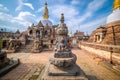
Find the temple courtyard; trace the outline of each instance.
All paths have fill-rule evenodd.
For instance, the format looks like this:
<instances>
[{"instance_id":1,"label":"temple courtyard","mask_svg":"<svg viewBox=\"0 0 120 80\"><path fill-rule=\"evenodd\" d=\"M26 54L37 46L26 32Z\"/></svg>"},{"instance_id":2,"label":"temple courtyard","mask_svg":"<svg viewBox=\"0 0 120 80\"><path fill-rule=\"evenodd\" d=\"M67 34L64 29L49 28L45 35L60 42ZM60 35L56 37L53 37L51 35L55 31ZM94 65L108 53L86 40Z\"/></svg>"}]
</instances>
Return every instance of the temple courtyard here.
<instances>
[{"instance_id":1,"label":"temple courtyard","mask_svg":"<svg viewBox=\"0 0 120 80\"><path fill-rule=\"evenodd\" d=\"M44 70L45 65L49 62L49 58L50 58L53 53L54 55L54 51L47 51L47 50L40 53L11 53L7 55L8 57L12 59L13 58L19 58L20 60L20 65L16 67L16 68L9 72L5 75L3 77L2 76L0 80L40 80L40 74L42 74L42 70ZM96 58L93 56L88 52L82 49L72 49L72 51L75 55L76 53L77 59L77 64L84 72L88 78L90 80L120 80L120 76L111 70L103 66L98 58Z\"/></svg>"}]
</instances>

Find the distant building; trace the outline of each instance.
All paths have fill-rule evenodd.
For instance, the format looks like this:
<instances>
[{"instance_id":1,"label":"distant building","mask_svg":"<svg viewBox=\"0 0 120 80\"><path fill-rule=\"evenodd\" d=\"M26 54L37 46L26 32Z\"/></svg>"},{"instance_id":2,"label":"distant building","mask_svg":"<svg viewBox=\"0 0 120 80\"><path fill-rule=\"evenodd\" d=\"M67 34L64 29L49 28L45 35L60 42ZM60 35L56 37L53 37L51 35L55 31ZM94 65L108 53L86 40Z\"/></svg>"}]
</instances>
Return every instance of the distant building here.
<instances>
[{"instance_id":1,"label":"distant building","mask_svg":"<svg viewBox=\"0 0 120 80\"><path fill-rule=\"evenodd\" d=\"M89 35L87 33L85 36L84 32L77 31L74 33L74 37L78 40L81 41L85 41L89 39Z\"/></svg>"},{"instance_id":2,"label":"distant building","mask_svg":"<svg viewBox=\"0 0 120 80\"><path fill-rule=\"evenodd\" d=\"M34 40L32 41L37 40L41 40L43 45L43 46L50 47L51 44L52 46L55 42L56 32L55 34L55 29L57 25L53 25L53 24L49 19L49 14L47 6L47 3L45 3L44 14L43 16L43 20L40 20L37 25L31 24L33 25L29 26L27 30L26 30L22 33L20 38L18 38L22 41L26 42L26 38L28 40Z\"/></svg>"},{"instance_id":3,"label":"distant building","mask_svg":"<svg viewBox=\"0 0 120 80\"><path fill-rule=\"evenodd\" d=\"M71 35L70 38L70 46L73 47L77 46L78 42L81 41L88 41L89 37L89 35L87 33L85 36L84 32L81 32L77 30L72 37Z\"/></svg>"}]
</instances>

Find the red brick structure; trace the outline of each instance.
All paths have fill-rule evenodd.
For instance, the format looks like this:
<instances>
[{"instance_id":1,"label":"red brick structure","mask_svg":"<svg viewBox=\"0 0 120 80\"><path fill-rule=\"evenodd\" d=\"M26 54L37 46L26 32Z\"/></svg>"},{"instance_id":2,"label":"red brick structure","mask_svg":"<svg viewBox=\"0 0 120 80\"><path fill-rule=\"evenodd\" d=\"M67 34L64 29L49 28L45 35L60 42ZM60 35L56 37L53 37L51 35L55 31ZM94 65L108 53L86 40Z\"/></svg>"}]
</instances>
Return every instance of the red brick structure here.
<instances>
[{"instance_id":1,"label":"red brick structure","mask_svg":"<svg viewBox=\"0 0 120 80\"><path fill-rule=\"evenodd\" d=\"M89 42L99 43L104 44L116 45L120 45L120 20L118 21L112 22L99 27L99 29L98 27L95 31L94 30L90 36Z\"/></svg>"}]
</instances>

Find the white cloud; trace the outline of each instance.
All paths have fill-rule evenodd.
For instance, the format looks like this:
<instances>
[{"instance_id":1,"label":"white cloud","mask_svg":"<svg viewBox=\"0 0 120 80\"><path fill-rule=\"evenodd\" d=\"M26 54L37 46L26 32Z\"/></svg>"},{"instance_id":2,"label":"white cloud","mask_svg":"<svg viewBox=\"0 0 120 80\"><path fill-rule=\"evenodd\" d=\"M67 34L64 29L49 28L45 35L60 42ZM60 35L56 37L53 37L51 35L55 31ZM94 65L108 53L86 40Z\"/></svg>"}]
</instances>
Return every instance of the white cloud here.
<instances>
[{"instance_id":1,"label":"white cloud","mask_svg":"<svg viewBox=\"0 0 120 80\"><path fill-rule=\"evenodd\" d=\"M73 7L68 5L58 5L50 7L50 10L53 16L54 14L54 17L59 18L60 18L61 13L64 13L66 19L70 19L70 18L74 17L80 13Z\"/></svg>"},{"instance_id":2,"label":"white cloud","mask_svg":"<svg viewBox=\"0 0 120 80\"><path fill-rule=\"evenodd\" d=\"M108 0L93 0L90 4L89 2L88 9L85 11L89 11L92 12L90 11L94 12L98 10L103 7L104 3Z\"/></svg>"},{"instance_id":3,"label":"white cloud","mask_svg":"<svg viewBox=\"0 0 120 80\"><path fill-rule=\"evenodd\" d=\"M26 11L27 12L20 12L17 17L13 17L15 18L11 21L14 22L16 22L20 24L21 25L25 26L26 27L30 25L32 25L30 24L36 22L36 16L35 15L31 13Z\"/></svg>"},{"instance_id":4,"label":"white cloud","mask_svg":"<svg viewBox=\"0 0 120 80\"><path fill-rule=\"evenodd\" d=\"M34 8L31 3L24 3L23 0L18 0L19 4L17 8L16 7L16 11L21 10L23 6L26 6L33 10L34 10Z\"/></svg>"},{"instance_id":5,"label":"white cloud","mask_svg":"<svg viewBox=\"0 0 120 80\"><path fill-rule=\"evenodd\" d=\"M95 29L97 25L98 28L100 23L101 25L104 21L105 22L106 17L102 18L100 17L103 17L101 14L98 21L97 19L89 22L90 23L85 23L85 21L89 19L93 16L96 11L103 7L104 4L106 0L90 0L93 2L90 2L82 15L81 16L79 12L82 12L78 10L77 9L74 5L77 5L78 4L78 0L71 0L71 3L69 3L73 5L66 5L63 3L64 4L60 4L48 6L50 18L52 18L52 22L55 22L55 24L58 24L57 20L61 19L60 18L61 13L64 13L65 18L65 22L67 25L70 31L74 30L75 32L78 29L82 29L83 31L87 31L93 29ZM32 24L30 23L36 23L40 20L42 19L41 14L39 18L35 16L35 15L31 13L26 11L24 13L23 11L19 13L18 16L14 17L13 16L8 14L0 13L0 20L4 20L4 21L6 20L10 22L12 24L14 24L15 29L18 28L22 29L21 28L25 29L30 25ZM19 0L19 6L15 9L17 10L21 10L23 6L26 6L33 10L34 10L34 6L33 8L32 4L28 3L24 3L23 0ZM35 12L39 12L37 13L43 12L44 6L40 8ZM53 0L48 0L48 2L51 2L55 0ZM21 26L21 27L17 27L18 25ZM59 0L60 1L62 2L62 0ZM42 1L44 0L39 0ZM82 23L84 22L85 24ZM16 28L15 26L16 23ZM63 0L64 1L66 0Z\"/></svg>"},{"instance_id":6,"label":"white cloud","mask_svg":"<svg viewBox=\"0 0 120 80\"><path fill-rule=\"evenodd\" d=\"M72 5L76 5L79 4L79 0L72 0L71 3Z\"/></svg>"},{"instance_id":7,"label":"white cloud","mask_svg":"<svg viewBox=\"0 0 120 80\"><path fill-rule=\"evenodd\" d=\"M0 20L5 21L11 21L12 17L12 16L3 12L0 12Z\"/></svg>"},{"instance_id":8,"label":"white cloud","mask_svg":"<svg viewBox=\"0 0 120 80\"><path fill-rule=\"evenodd\" d=\"M27 12L21 12L17 15L19 16L15 18L22 20L25 20L26 16L27 18L30 17L35 17L35 15L31 13L26 11Z\"/></svg>"},{"instance_id":9,"label":"white cloud","mask_svg":"<svg viewBox=\"0 0 120 80\"><path fill-rule=\"evenodd\" d=\"M19 29L23 31L23 30L26 30L26 29L29 25L31 25L32 23L36 23L36 16L34 14L31 13L26 11L26 12L20 12L17 17L15 17L9 14L11 14L3 13L3 12L0 12L0 23L1 23L0 25L1 27L6 27L6 28L8 27L10 30L13 30L14 29L14 32L15 30ZM6 18L6 17L8 17ZM2 23L1 22L2 22ZM11 27L11 28L10 28Z\"/></svg>"},{"instance_id":10,"label":"white cloud","mask_svg":"<svg viewBox=\"0 0 120 80\"><path fill-rule=\"evenodd\" d=\"M0 10L1 12L5 12L9 11L7 7L6 7L1 4L0 5Z\"/></svg>"},{"instance_id":11,"label":"white cloud","mask_svg":"<svg viewBox=\"0 0 120 80\"><path fill-rule=\"evenodd\" d=\"M97 20L94 20L85 24L81 25L80 25L82 29L86 29L93 28L97 25L99 25L99 26L103 24L100 24L106 21L106 17L103 17Z\"/></svg>"},{"instance_id":12,"label":"white cloud","mask_svg":"<svg viewBox=\"0 0 120 80\"><path fill-rule=\"evenodd\" d=\"M36 12L38 13L39 12L43 12L44 8L45 7L43 7L39 8Z\"/></svg>"},{"instance_id":13,"label":"white cloud","mask_svg":"<svg viewBox=\"0 0 120 80\"><path fill-rule=\"evenodd\" d=\"M105 14L104 19L102 14L100 18L93 21L94 22L90 21L89 22L89 23L83 24L83 22L85 23L85 21L89 19L93 16L95 12L101 8L102 8L106 1L107 0L103 0L97 1L99 0L93 0L93 1L89 3L83 15L80 15L79 11L72 5L57 5L50 7L51 15L55 15L52 17L58 18L56 19L60 19L60 14L63 13L64 13L66 22L65 22L67 25L69 30L74 32L78 29L80 29L78 30L82 29L82 31L86 31L90 29L91 31L91 28L94 29L97 27L100 27L99 26L99 25L104 23L106 19ZM71 0L74 1L70 3L72 4L75 3L77 4L78 3L77 0ZM80 26L83 28L79 28ZM97 26L95 27L93 26ZM75 1L77 2L74 2Z\"/></svg>"}]
</instances>

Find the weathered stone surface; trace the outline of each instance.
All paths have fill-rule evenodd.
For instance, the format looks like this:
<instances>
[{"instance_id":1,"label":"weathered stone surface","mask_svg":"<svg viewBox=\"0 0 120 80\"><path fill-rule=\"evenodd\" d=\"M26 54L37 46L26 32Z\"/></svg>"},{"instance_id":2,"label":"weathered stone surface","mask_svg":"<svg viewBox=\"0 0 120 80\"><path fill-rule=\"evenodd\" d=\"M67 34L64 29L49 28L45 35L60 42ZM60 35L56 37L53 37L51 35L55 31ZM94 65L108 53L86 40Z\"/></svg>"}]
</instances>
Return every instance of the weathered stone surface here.
<instances>
[{"instance_id":1,"label":"weathered stone surface","mask_svg":"<svg viewBox=\"0 0 120 80\"><path fill-rule=\"evenodd\" d=\"M58 52L54 54L54 57L57 58L67 58L72 57L72 53L70 52Z\"/></svg>"},{"instance_id":2,"label":"weathered stone surface","mask_svg":"<svg viewBox=\"0 0 120 80\"><path fill-rule=\"evenodd\" d=\"M49 64L47 65L46 66L41 74L37 80L88 80L86 77L86 76L82 70L76 65L73 66L68 68L62 68L61 70L57 67L53 65ZM73 76L76 75L78 76Z\"/></svg>"},{"instance_id":3,"label":"weathered stone surface","mask_svg":"<svg viewBox=\"0 0 120 80\"><path fill-rule=\"evenodd\" d=\"M75 64L76 60L76 57L73 53L72 57L66 58L59 58L51 57L49 61L50 63L56 66L61 67L66 67L73 66Z\"/></svg>"},{"instance_id":4,"label":"weathered stone surface","mask_svg":"<svg viewBox=\"0 0 120 80\"><path fill-rule=\"evenodd\" d=\"M55 49L55 53L54 56L51 57L49 61L51 62L49 63L58 67L69 67L75 64L76 62L76 57L71 51L69 44L68 29L65 23L64 22L64 16L65 15L61 14L61 23L58 25L57 30L58 38L57 36L57 41Z\"/></svg>"},{"instance_id":5,"label":"weathered stone surface","mask_svg":"<svg viewBox=\"0 0 120 80\"><path fill-rule=\"evenodd\" d=\"M64 68L61 67L61 68L50 64L48 70L48 75L53 76L64 76L62 75L67 76L75 76L79 74L79 69L75 64L72 66Z\"/></svg>"},{"instance_id":6,"label":"weathered stone surface","mask_svg":"<svg viewBox=\"0 0 120 80\"><path fill-rule=\"evenodd\" d=\"M38 40L35 40L33 45L32 52L38 53L42 51L42 41Z\"/></svg>"},{"instance_id":7,"label":"weathered stone surface","mask_svg":"<svg viewBox=\"0 0 120 80\"><path fill-rule=\"evenodd\" d=\"M92 32L91 36L90 34L89 42L100 43L101 44L114 45L120 45L120 36L119 38L120 34L120 20L116 21L109 23L106 24L101 27L101 26ZM99 36L97 40L97 38L96 36L95 38L96 33L98 37Z\"/></svg>"}]
</instances>

